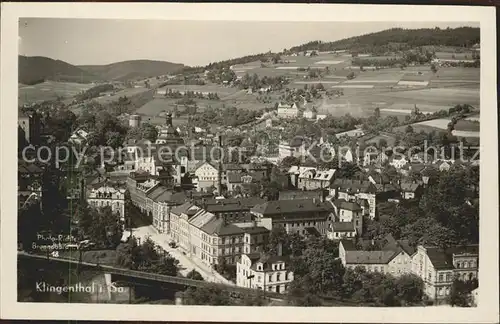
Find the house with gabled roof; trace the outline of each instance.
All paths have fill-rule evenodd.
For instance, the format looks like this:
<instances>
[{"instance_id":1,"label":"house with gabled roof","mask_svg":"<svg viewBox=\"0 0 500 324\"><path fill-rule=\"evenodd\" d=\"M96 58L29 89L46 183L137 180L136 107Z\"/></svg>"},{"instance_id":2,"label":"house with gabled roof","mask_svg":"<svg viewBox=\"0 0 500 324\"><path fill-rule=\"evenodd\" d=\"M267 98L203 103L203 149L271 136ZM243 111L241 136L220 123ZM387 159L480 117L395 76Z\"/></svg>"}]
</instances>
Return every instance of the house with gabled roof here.
<instances>
[{"instance_id":1,"label":"house with gabled roof","mask_svg":"<svg viewBox=\"0 0 500 324\"><path fill-rule=\"evenodd\" d=\"M303 190L314 190L319 189L328 188L332 182L334 178L335 173L336 169L321 170L313 168L306 170L298 175L298 183L297 188Z\"/></svg>"},{"instance_id":2,"label":"house with gabled roof","mask_svg":"<svg viewBox=\"0 0 500 324\"><path fill-rule=\"evenodd\" d=\"M287 233L297 233L305 236L307 227L315 227L321 235L326 235L326 231L328 226L328 222L332 219L334 211L333 208L329 202L323 202L313 199L300 199L298 200L288 200L268 201L252 208L250 212L256 217L257 221L265 222L269 220L272 224L272 227L283 227Z\"/></svg>"},{"instance_id":3,"label":"house with gabled roof","mask_svg":"<svg viewBox=\"0 0 500 324\"><path fill-rule=\"evenodd\" d=\"M401 182L399 186L400 186L401 193L401 197L406 200L419 198L421 195L423 191L423 187L420 183L412 182Z\"/></svg>"},{"instance_id":4,"label":"house with gabled roof","mask_svg":"<svg viewBox=\"0 0 500 324\"><path fill-rule=\"evenodd\" d=\"M389 274L396 276L411 273L412 269L412 257L415 253L415 249L411 248L407 241L401 241L395 240L389 233L385 238L381 249L372 251L364 250L357 250L353 242L346 240L341 240L339 244L339 256L344 267L351 269L358 267L362 267L369 272L377 272Z\"/></svg>"},{"instance_id":5,"label":"house with gabled roof","mask_svg":"<svg viewBox=\"0 0 500 324\"><path fill-rule=\"evenodd\" d=\"M255 289L277 293L286 293L290 284L294 279L294 275L290 268L290 262L289 258L279 255L273 255L257 253L247 254L242 255L241 259L237 264L237 286Z\"/></svg>"},{"instance_id":6,"label":"house with gabled roof","mask_svg":"<svg viewBox=\"0 0 500 324\"><path fill-rule=\"evenodd\" d=\"M412 272L424 281L424 293L431 299L438 303L443 302L448 298L451 293L451 287L454 280L457 279L464 281L478 280L479 250L479 245L474 245L456 246L448 248L443 248L419 245L416 252L412 257Z\"/></svg>"},{"instance_id":7,"label":"house with gabled roof","mask_svg":"<svg viewBox=\"0 0 500 324\"><path fill-rule=\"evenodd\" d=\"M338 199L343 199L347 201L357 201L366 200L368 204L368 215L372 220L375 216L376 210L376 205L377 189L376 185L369 181L354 180L350 179L340 178L334 180L330 187L329 199L333 201L333 200Z\"/></svg>"}]
</instances>

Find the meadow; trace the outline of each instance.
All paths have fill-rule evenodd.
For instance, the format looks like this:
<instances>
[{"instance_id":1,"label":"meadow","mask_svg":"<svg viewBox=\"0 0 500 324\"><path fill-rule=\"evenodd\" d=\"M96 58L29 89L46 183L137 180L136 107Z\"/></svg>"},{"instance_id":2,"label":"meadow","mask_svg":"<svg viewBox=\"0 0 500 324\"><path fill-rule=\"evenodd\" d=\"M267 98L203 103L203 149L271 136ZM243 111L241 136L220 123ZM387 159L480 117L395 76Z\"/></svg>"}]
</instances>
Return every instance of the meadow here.
<instances>
[{"instance_id":1,"label":"meadow","mask_svg":"<svg viewBox=\"0 0 500 324\"><path fill-rule=\"evenodd\" d=\"M59 97L68 98L77 95L77 94L90 88L95 85L90 84L86 84L63 82L48 81L34 85L25 85L19 84L18 89L18 97L20 105L31 103L57 99Z\"/></svg>"}]
</instances>

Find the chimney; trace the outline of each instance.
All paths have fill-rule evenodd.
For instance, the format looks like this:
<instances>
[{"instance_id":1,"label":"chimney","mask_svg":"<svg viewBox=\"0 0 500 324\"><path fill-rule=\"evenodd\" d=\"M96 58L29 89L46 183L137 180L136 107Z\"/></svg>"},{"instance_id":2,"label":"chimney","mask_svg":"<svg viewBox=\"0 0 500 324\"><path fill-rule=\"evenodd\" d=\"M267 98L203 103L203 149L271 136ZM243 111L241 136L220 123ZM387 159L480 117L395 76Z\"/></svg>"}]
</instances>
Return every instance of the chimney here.
<instances>
[{"instance_id":1,"label":"chimney","mask_svg":"<svg viewBox=\"0 0 500 324\"><path fill-rule=\"evenodd\" d=\"M277 256L282 256L282 244L281 242L277 244Z\"/></svg>"}]
</instances>

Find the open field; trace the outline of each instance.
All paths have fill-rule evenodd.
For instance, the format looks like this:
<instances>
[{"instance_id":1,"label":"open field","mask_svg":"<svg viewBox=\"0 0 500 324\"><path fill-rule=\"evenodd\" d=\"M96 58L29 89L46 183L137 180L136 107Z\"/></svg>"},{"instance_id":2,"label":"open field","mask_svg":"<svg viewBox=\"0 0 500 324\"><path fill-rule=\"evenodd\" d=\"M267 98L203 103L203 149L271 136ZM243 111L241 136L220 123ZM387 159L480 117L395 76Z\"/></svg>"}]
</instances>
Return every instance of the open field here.
<instances>
[{"instance_id":1,"label":"open field","mask_svg":"<svg viewBox=\"0 0 500 324\"><path fill-rule=\"evenodd\" d=\"M436 57L439 59L448 59L467 60L471 60L472 58L472 52L459 53L449 52L443 52L439 51L441 52L436 52Z\"/></svg>"},{"instance_id":2,"label":"open field","mask_svg":"<svg viewBox=\"0 0 500 324\"><path fill-rule=\"evenodd\" d=\"M118 91L113 95L106 95L96 98L92 99L94 100L101 104L106 104L111 102L116 101L121 97L125 96L129 98L133 96L150 90L151 89L144 88L140 87L142 88L128 88Z\"/></svg>"},{"instance_id":3,"label":"open field","mask_svg":"<svg viewBox=\"0 0 500 324\"><path fill-rule=\"evenodd\" d=\"M451 118L442 118L441 119L437 119L411 124L415 132L419 132L423 130L425 132L437 131L436 132L446 131ZM451 134L458 137L470 137L477 138L480 136L479 127L479 123L475 123L474 128L466 121L458 121L456 128ZM403 126L395 129L399 131L403 131L408 126ZM460 126L457 128L458 124Z\"/></svg>"},{"instance_id":4,"label":"open field","mask_svg":"<svg viewBox=\"0 0 500 324\"><path fill-rule=\"evenodd\" d=\"M463 120L459 120L455 126L455 130L459 131L474 132L479 132L480 128L480 124L479 121Z\"/></svg>"},{"instance_id":5,"label":"open field","mask_svg":"<svg viewBox=\"0 0 500 324\"><path fill-rule=\"evenodd\" d=\"M381 93L377 96L397 102L403 102L419 104L427 104L439 106L447 106L450 108L458 104L469 104L475 107L479 107L479 89L449 88L428 88L426 89L412 90L394 91Z\"/></svg>"},{"instance_id":6,"label":"open field","mask_svg":"<svg viewBox=\"0 0 500 324\"><path fill-rule=\"evenodd\" d=\"M178 91L189 91L206 93L210 92L217 93L220 98L230 95L238 91L238 88L227 87L215 84L209 84L205 85L168 85L161 89L170 89Z\"/></svg>"},{"instance_id":7,"label":"open field","mask_svg":"<svg viewBox=\"0 0 500 324\"><path fill-rule=\"evenodd\" d=\"M55 100L58 96L66 98L75 96L82 91L84 91L92 87L92 84L82 84L78 83L62 82L48 81L39 84L28 86L30 85L19 85L18 91L19 104L38 102L48 100Z\"/></svg>"}]
</instances>

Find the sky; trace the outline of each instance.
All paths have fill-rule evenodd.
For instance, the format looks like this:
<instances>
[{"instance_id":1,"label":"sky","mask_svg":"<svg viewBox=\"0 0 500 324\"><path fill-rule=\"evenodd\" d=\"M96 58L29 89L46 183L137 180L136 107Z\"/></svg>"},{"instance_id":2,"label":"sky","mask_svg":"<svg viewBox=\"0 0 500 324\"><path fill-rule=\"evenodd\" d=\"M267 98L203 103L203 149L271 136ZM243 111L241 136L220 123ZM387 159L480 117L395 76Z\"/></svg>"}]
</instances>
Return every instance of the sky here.
<instances>
[{"instance_id":1,"label":"sky","mask_svg":"<svg viewBox=\"0 0 500 324\"><path fill-rule=\"evenodd\" d=\"M478 27L478 24L465 22L404 22L277 22L233 21L180 21L136 20L33 18L26 18L19 21L19 54L27 56L43 56L61 60L76 65L93 65L108 64L128 60L145 59L166 61L194 66L269 51L279 51L314 40L333 41L396 27L407 28L441 28L467 26Z\"/></svg>"}]
</instances>

